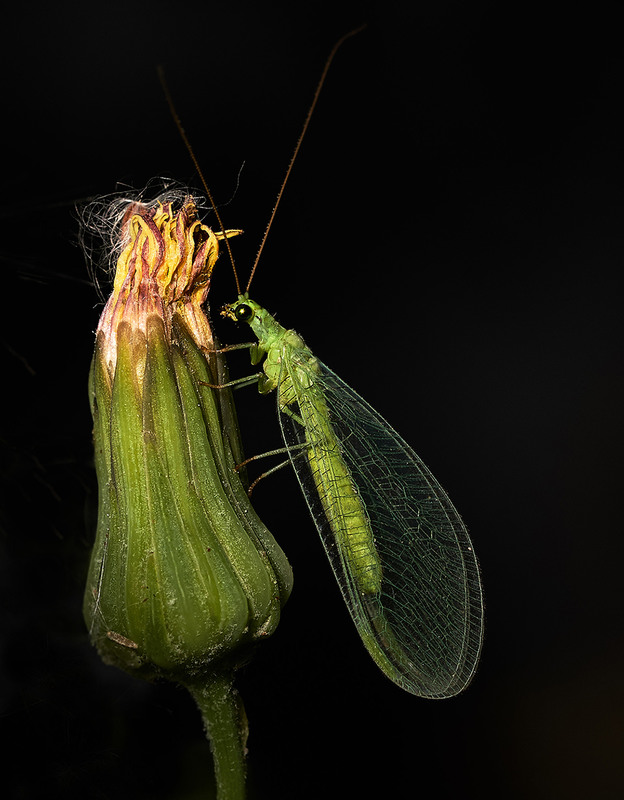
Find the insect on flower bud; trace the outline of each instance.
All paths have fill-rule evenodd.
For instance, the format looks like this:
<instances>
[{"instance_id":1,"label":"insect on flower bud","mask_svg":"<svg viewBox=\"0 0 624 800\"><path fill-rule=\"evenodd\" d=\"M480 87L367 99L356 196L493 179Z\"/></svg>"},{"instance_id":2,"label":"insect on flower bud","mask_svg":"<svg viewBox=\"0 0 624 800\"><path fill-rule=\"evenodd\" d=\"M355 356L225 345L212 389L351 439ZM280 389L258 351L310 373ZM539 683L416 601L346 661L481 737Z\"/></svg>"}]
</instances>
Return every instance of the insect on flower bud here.
<instances>
[{"instance_id":1,"label":"insect on flower bud","mask_svg":"<svg viewBox=\"0 0 624 800\"><path fill-rule=\"evenodd\" d=\"M85 595L84 614L92 639L105 661L147 678L161 676L187 683L207 673L234 667L251 644L274 631L292 584L292 572L284 554L254 512L234 467L239 455L235 414L227 390L216 390L207 385L223 381L210 327L202 306L207 296L211 272L218 255L218 241L239 231L214 232L199 221L193 199L187 196L176 211L172 201L128 205L121 224L123 247L117 263L114 288L99 322L89 384L99 493L98 526Z\"/></svg>"}]
</instances>

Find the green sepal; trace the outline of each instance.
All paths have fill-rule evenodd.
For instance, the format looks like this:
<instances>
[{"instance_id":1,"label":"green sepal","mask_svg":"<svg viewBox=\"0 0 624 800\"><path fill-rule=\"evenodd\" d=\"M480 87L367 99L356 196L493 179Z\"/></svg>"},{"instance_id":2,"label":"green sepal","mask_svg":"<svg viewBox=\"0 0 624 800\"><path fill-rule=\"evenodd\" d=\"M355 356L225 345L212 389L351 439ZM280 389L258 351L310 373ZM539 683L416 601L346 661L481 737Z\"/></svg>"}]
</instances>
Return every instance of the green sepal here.
<instances>
[{"instance_id":1,"label":"green sepal","mask_svg":"<svg viewBox=\"0 0 624 800\"><path fill-rule=\"evenodd\" d=\"M161 317L153 314L147 318L146 335L122 321L117 330L117 361L111 387L99 334L90 379L96 459L100 496L98 528L85 597L85 619L104 660L147 677L161 675L183 681L202 674L217 663L235 664L255 640L274 631L292 583L290 567L280 548L253 512L234 468L229 441L224 443L219 408L212 389L198 382L212 380L203 354L178 319L176 333L182 345L170 345Z\"/></svg>"}]
</instances>

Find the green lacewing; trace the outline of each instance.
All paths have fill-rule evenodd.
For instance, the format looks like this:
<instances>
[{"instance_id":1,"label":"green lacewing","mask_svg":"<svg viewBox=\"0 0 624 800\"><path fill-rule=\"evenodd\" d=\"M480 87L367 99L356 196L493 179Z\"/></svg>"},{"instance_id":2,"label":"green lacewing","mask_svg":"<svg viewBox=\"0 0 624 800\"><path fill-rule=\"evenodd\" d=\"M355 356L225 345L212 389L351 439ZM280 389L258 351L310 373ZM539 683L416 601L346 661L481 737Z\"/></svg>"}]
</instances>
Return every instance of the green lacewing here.
<instances>
[{"instance_id":1,"label":"green lacewing","mask_svg":"<svg viewBox=\"0 0 624 800\"><path fill-rule=\"evenodd\" d=\"M246 293L224 309L225 316L249 324L258 341L251 346L252 363L264 363L257 383L262 394L276 389L279 419L285 445L347 606L360 635L372 658L387 676L408 692L427 698L451 697L464 689L474 674L481 650L483 619L482 589L478 564L466 527L444 490L414 451L370 405L313 354L295 331L286 329Z\"/></svg>"}]
</instances>

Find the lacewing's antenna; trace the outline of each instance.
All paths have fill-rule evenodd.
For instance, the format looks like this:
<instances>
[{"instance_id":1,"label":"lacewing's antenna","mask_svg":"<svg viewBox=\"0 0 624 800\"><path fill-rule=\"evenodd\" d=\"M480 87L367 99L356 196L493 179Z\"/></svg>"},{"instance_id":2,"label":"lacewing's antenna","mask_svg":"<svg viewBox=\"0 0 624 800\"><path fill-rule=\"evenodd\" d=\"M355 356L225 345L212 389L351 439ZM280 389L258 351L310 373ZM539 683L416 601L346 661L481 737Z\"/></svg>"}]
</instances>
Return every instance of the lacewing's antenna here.
<instances>
[{"instance_id":1,"label":"lacewing's antenna","mask_svg":"<svg viewBox=\"0 0 624 800\"><path fill-rule=\"evenodd\" d=\"M274 205L254 262L245 291L248 291L255 273L265 244L285 188L307 130L331 64L338 50L345 41L363 30L367 26L364 24L344 35L335 43L327 59L317 86L301 132L299 136ZM180 120L166 81L163 66L158 66L158 73L160 82L173 119L194 165L215 215L220 228L225 234L225 229L216 204L213 198L196 156ZM231 263L235 279L238 294L241 294L240 284L230 243L228 237L223 236Z\"/></svg>"},{"instance_id":2,"label":"lacewing's antenna","mask_svg":"<svg viewBox=\"0 0 624 800\"><path fill-rule=\"evenodd\" d=\"M229 256L234 274L238 294L241 294L240 285L231 246L228 238L216 204L213 198L198 161L178 115L164 75L164 70L162 66L158 66L158 76L166 98L173 119L199 176L204 189L214 212L219 225L224 234L224 240Z\"/></svg>"},{"instance_id":3,"label":"lacewing's antenna","mask_svg":"<svg viewBox=\"0 0 624 800\"><path fill-rule=\"evenodd\" d=\"M284 178L279 191L251 271L245 292L248 291L257 267L285 187L298 154L328 72L336 52L346 40L360 32L366 25L364 24L344 35L335 43L326 62L314 94L313 100L309 109Z\"/></svg>"}]
</instances>

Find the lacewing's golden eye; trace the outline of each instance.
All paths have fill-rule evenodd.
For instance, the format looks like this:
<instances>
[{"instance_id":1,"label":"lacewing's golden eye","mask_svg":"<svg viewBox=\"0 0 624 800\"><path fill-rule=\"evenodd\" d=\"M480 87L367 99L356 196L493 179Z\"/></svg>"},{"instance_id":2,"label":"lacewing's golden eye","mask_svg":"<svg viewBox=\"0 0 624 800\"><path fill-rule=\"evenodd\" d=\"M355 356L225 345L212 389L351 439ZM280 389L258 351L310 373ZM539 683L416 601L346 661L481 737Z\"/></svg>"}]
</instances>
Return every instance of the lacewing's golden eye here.
<instances>
[{"instance_id":1,"label":"lacewing's golden eye","mask_svg":"<svg viewBox=\"0 0 624 800\"><path fill-rule=\"evenodd\" d=\"M236 308L235 313L236 319L241 322L248 322L253 318L254 314L252 307L246 304L242 304Z\"/></svg>"}]
</instances>

